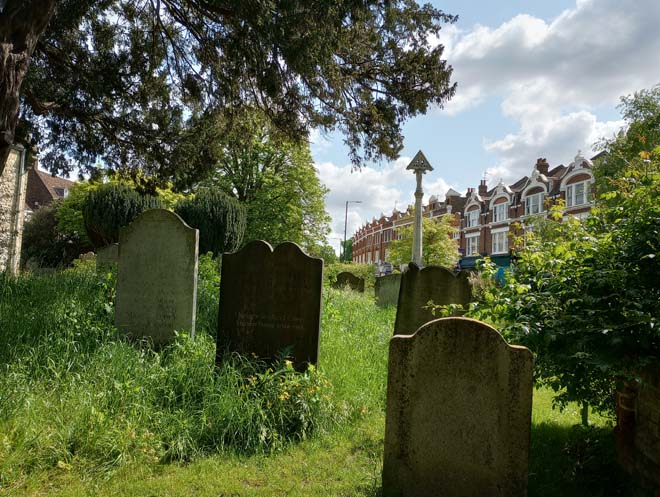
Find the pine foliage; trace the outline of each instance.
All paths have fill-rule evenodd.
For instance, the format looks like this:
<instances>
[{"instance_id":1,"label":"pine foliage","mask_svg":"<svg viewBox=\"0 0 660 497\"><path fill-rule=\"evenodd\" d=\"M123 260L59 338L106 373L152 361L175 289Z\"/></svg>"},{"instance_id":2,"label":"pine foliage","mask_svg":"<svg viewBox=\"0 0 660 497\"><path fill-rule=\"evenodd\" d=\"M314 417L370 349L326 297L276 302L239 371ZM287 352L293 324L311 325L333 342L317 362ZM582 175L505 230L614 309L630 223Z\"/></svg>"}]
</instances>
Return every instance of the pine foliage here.
<instances>
[{"instance_id":1,"label":"pine foliage","mask_svg":"<svg viewBox=\"0 0 660 497\"><path fill-rule=\"evenodd\" d=\"M175 211L189 226L199 229L199 249L200 253L212 252L216 255L237 250L242 243L247 223L247 212L244 206L237 200L216 189L205 189L200 191L193 197L184 199L177 203Z\"/></svg>"}]
</instances>

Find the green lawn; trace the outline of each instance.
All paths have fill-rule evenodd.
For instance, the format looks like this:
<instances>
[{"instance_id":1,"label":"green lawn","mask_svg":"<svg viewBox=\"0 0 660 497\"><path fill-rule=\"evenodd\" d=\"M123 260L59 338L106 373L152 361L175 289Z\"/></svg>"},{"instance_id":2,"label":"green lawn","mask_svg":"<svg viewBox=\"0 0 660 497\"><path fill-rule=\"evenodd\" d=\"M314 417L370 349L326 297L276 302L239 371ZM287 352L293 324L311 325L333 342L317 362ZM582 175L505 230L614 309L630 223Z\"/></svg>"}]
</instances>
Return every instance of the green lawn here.
<instances>
[{"instance_id":1,"label":"green lawn","mask_svg":"<svg viewBox=\"0 0 660 497\"><path fill-rule=\"evenodd\" d=\"M0 495L35 496L222 496L379 496L383 446L387 348L395 312L376 308L371 299L350 292L327 290L324 296L320 369L302 378L283 370L262 374L231 366L217 375L212 374L213 346L212 329L200 329L200 338L194 342L182 336L175 346L158 354L139 351L113 337L107 304L112 300L112 282L99 282L95 274L81 271L51 277L0 283L0 360ZM572 404L562 413L552 409L552 391L540 390L534 392L534 402L529 496L595 497L644 495L633 490L615 464L611 422L592 414L590 428L581 427L579 410ZM200 322L212 324L217 288L201 275ZM314 423L298 416L301 405L314 414ZM244 374L254 375L254 379L246 383Z\"/></svg>"}]
</instances>

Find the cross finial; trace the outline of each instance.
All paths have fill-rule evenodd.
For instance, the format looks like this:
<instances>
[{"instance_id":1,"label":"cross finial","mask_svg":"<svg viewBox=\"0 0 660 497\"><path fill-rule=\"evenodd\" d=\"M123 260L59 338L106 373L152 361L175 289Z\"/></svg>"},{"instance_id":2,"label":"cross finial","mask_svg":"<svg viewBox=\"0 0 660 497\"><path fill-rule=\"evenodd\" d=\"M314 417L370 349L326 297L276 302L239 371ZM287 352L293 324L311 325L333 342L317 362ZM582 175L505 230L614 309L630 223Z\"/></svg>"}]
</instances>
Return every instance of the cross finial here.
<instances>
[{"instance_id":1,"label":"cross finial","mask_svg":"<svg viewBox=\"0 0 660 497\"><path fill-rule=\"evenodd\" d=\"M419 150L410 163L406 168L408 170L412 170L416 172L420 172L424 173L428 171L433 171L433 169L421 150Z\"/></svg>"}]
</instances>

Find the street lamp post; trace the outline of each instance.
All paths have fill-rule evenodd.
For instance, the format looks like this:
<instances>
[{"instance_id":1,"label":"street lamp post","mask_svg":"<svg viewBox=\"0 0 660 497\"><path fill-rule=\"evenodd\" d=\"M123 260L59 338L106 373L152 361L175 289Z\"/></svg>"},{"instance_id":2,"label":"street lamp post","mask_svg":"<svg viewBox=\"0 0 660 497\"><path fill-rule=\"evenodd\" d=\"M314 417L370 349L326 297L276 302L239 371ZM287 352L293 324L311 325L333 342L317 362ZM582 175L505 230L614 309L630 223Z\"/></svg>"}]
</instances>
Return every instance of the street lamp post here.
<instances>
[{"instance_id":1,"label":"street lamp post","mask_svg":"<svg viewBox=\"0 0 660 497\"><path fill-rule=\"evenodd\" d=\"M344 235L344 239L340 256L340 261L345 262L345 256L346 250L347 228L347 220L348 204L351 203L361 203L363 202L359 200L356 200L352 201L346 201L345 208L345 218Z\"/></svg>"},{"instance_id":2,"label":"street lamp post","mask_svg":"<svg viewBox=\"0 0 660 497\"><path fill-rule=\"evenodd\" d=\"M422 237L423 233L422 214L422 200L423 196L422 183L422 175L429 171L434 170L420 149L406 169L411 170L415 173L416 177L415 204L415 214L413 232L413 238L412 261L420 267L422 267Z\"/></svg>"}]
</instances>

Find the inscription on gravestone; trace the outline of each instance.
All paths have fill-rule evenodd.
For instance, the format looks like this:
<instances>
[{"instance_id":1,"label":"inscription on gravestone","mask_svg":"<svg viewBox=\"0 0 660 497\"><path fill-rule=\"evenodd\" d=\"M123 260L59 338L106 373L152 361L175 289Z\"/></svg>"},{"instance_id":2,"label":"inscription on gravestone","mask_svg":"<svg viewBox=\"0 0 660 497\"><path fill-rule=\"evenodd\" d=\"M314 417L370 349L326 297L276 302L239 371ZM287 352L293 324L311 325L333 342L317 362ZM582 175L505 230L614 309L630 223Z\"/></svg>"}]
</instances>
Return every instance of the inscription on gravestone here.
<instances>
[{"instance_id":1,"label":"inscription on gravestone","mask_svg":"<svg viewBox=\"0 0 660 497\"><path fill-rule=\"evenodd\" d=\"M120 331L135 339L149 339L157 346L165 345L174 339L175 331L186 331L194 335L195 327L198 250L198 230L191 228L176 214L163 209L154 209L143 212L128 226L120 229L119 257L115 323Z\"/></svg>"},{"instance_id":2,"label":"inscription on gravestone","mask_svg":"<svg viewBox=\"0 0 660 497\"><path fill-rule=\"evenodd\" d=\"M532 396L532 353L524 347L509 346L495 329L481 322L464 318L443 318L426 324L413 335L396 335L390 340L383 477L383 496L391 497L525 497L527 492Z\"/></svg>"},{"instance_id":3,"label":"inscription on gravestone","mask_svg":"<svg viewBox=\"0 0 660 497\"><path fill-rule=\"evenodd\" d=\"M365 282L364 278L359 277L350 272L340 272L336 278L336 282L332 285L334 289L335 288L343 288L346 286L355 291L362 293L364 292Z\"/></svg>"},{"instance_id":4,"label":"inscription on gravestone","mask_svg":"<svg viewBox=\"0 0 660 497\"><path fill-rule=\"evenodd\" d=\"M376 302L379 307L396 306L398 302L399 291L401 282L401 274L399 273L392 274L376 278L375 285L375 292Z\"/></svg>"},{"instance_id":5,"label":"inscription on gravestone","mask_svg":"<svg viewBox=\"0 0 660 497\"><path fill-rule=\"evenodd\" d=\"M420 269L415 263L410 263L408 270L403 273L399 292L394 334L408 334L412 333L424 324L436 318L429 309L424 308L430 300L436 305L453 304L468 304L471 300L471 287L466 270L454 275L452 271L440 266L431 266Z\"/></svg>"},{"instance_id":6,"label":"inscription on gravestone","mask_svg":"<svg viewBox=\"0 0 660 497\"><path fill-rule=\"evenodd\" d=\"M266 360L272 360L284 351L288 351L297 368L302 369L306 363L316 364L318 359L323 261L306 255L295 243L286 242L274 249L265 241L252 241L238 252L223 255L221 277L217 356L217 362L221 361L224 350L231 350L246 354L253 353Z\"/></svg>"}]
</instances>

